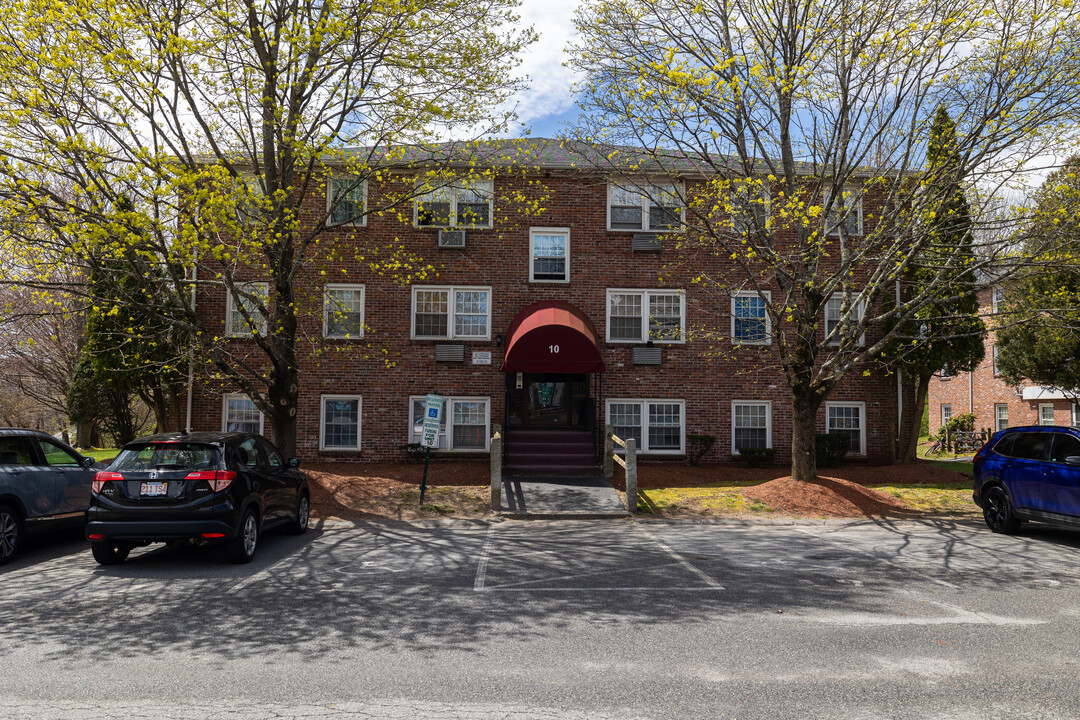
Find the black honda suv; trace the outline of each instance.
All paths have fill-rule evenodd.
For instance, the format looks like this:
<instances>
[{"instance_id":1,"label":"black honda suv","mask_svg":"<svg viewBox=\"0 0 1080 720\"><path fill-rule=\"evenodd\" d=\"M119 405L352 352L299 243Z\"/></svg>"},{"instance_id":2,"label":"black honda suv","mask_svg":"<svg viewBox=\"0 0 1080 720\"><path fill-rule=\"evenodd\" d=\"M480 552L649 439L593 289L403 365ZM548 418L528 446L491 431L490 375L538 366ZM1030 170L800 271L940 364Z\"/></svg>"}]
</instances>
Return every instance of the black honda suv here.
<instances>
[{"instance_id":1,"label":"black honda suv","mask_svg":"<svg viewBox=\"0 0 1080 720\"><path fill-rule=\"evenodd\" d=\"M86 534L97 562L106 565L123 562L133 547L158 542L195 540L223 542L232 562L248 563L254 556L261 531L283 523L296 533L304 533L308 524L310 493L305 475L297 469L299 462L294 458L284 460L276 448L262 436L245 433L162 433L128 443L106 469L97 473L93 481L90 504L86 512Z\"/></svg>"}]
</instances>

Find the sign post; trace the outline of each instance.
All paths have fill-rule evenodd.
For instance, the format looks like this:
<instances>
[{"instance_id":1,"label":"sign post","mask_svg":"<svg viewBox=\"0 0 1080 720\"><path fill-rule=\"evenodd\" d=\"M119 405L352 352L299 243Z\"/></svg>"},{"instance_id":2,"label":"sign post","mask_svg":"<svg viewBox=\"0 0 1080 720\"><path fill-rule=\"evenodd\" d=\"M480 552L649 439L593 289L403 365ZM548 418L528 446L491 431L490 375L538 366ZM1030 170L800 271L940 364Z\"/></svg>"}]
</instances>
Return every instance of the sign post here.
<instances>
[{"instance_id":1,"label":"sign post","mask_svg":"<svg viewBox=\"0 0 1080 720\"><path fill-rule=\"evenodd\" d=\"M424 420L422 430L421 444L425 449L425 458L424 467L420 490L420 505L423 505L426 491L426 482L431 448L438 447L438 442L441 425L444 400L442 396L435 394L428 394L426 398Z\"/></svg>"}]
</instances>

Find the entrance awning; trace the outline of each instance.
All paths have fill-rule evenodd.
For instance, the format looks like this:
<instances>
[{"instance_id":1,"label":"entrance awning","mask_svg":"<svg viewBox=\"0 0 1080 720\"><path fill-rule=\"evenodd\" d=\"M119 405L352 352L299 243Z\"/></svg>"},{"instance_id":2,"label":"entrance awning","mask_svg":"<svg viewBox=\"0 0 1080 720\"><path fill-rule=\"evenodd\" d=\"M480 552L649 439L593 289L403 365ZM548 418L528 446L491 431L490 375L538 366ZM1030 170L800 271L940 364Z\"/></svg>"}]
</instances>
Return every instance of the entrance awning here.
<instances>
[{"instance_id":1,"label":"entrance awning","mask_svg":"<svg viewBox=\"0 0 1080 720\"><path fill-rule=\"evenodd\" d=\"M520 311L508 328L505 357L501 370L507 372L550 373L586 373L603 372L605 365L601 358L596 331L589 317L574 305L563 301L552 300L533 303Z\"/></svg>"}]
</instances>

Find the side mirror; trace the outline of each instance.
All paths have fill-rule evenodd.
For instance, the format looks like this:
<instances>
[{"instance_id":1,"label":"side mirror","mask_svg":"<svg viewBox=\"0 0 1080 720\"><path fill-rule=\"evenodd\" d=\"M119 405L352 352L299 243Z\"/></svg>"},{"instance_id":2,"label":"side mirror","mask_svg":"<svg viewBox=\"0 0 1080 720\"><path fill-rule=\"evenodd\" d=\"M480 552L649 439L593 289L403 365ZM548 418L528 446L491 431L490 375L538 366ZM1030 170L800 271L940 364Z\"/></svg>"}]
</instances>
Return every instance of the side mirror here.
<instances>
[{"instance_id":1,"label":"side mirror","mask_svg":"<svg viewBox=\"0 0 1080 720\"><path fill-rule=\"evenodd\" d=\"M80 464L82 468L86 469L90 469L94 468L96 462L94 458L90 457L83 457Z\"/></svg>"},{"instance_id":2,"label":"side mirror","mask_svg":"<svg viewBox=\"0 0 1080 720\"><path fill-rule=\"evenodd\" d=\"M1065 463L1069 466L1080 467L1080 456L1074 455L1065 457Z\"/></svg>"},{"instance_id":3,"label":"side mirror","mask_svg":"<svg viewBox=\"0 0 1080 720\"><path fill-rule=\"evenodd\" d=\"M287 462L287 466L292 469L298 468L300 464L300 460L295 457L290 457ZM1080 461L1080 457L1077 457L1077 460Z\"/></svg>"}]
</instances>

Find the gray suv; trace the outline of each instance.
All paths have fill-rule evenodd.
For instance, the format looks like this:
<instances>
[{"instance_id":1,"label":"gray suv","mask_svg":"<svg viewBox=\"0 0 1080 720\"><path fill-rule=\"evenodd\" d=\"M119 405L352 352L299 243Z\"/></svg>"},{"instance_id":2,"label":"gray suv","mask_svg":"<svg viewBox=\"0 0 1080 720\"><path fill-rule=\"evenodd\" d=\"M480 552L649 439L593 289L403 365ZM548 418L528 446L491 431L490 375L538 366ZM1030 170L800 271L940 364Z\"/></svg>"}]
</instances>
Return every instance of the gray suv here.
<instances>
[{"instance_id":1,"label":"gray suv","mask_svg":"<svg viewBox=\"0 0 1080 720\"><path fill-rule=\"evenodd\" d=\"M44 432L0 427L0 566L10 561L20 549L27 533L66 526L77 527L83 522L85 511L89 504L95 461L82 455Z\"/></svg>"}]
</instances>

